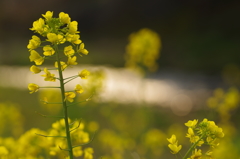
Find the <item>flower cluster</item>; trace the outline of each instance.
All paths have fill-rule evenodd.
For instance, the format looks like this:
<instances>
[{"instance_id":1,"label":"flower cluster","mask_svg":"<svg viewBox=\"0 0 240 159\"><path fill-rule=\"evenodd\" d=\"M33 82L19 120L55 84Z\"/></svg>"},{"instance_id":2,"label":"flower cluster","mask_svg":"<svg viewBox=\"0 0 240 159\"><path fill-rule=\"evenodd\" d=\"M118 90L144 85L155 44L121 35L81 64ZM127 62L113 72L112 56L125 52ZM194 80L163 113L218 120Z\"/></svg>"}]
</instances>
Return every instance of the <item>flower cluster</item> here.
<instances>
[{"instance_id":1,"label":"flower cluster","mask_svg":"<svg viewBox=\"0 0 240 159\"><path fill-rule=\"evenodd\" d=\"M129 43L126 48L126 53L125 57L126 61L126 67L128 67L136 70L141 72L145 72L149 70L152 71L156 71L158 67L156 61L159 57L161 46L161 40L158 34L155 32L147 28L145 28L135 33L132 33L129 37Z\"/></svg>"},{"instance_id":2,"label":"flower cluster","mask_svg":"<svg viewBox=\"0 0 240 159\"><path fill-rule=\"evenodd\" d=\"M222 128L218 127L215 123L214 121L210 121L206 119L202 119L204 120L198 124L198 120L194 119L195 120L190 120L184 125L188 127L188 131L186 135L192 145L188 152L186 154L184 158L188 157L189 153L193 152L192 153L191 157L187 159L191 159L200 158L203 156L206 156L210 158L212 154L212 150L218 146L219 144L219 139L224 137L224 134ZM178 143L174 134L170 139L166 139L171 143L168 146L171 150L173 154L177 154L181 149L182 147L180 144L178 147ZM209 146L209 150L204 154L202 154L202 150L196 147L200 147L204 144L205 144Z\"/></svg>"},{"instance_id":3,"label":"flower cluster","mask_svg":"<svg viewBox=\"0 0 240 159\"><path fill-rule=\"evenodd\" d=\"M64 151L60 151L59 146L64 149L66 146L65 141L63 141L67 139L61 138L41 138L35 134L58 135L60 136L64 134L64 120L59 120L52 124L52 127L48 130L44 131L39 129L33 128L27 131L18 138L9 137L7 138L0 138L0 159L13 159L17 158L32 159L45 159L43 158L54 159L56 158L61 159L66 159L66 155ZM79 123L75 121L71 127L74 131L76 135L73 135L73 139L75 139L76 144L82 144L86 143L90 141L89 135L84 129L85 126L83 122L79 125ZM73 153L74 157L81 157L84 159L92 159L94 150L90 147L84 147L80 146L73 149ZM78 129L75 128L79 126ZM79 141L79 136L81 137ZM71 122L70 120L69 118L69 122Z\"/></svg>"},{"instance_id":4,"label":"flower cluster","mask_svg":"<svg viewBox=\"0 0 240 159\"><path fill-rule=\"evenodd\" d=\"M30 61L36 63L30 67L30 71L36 74L43 72L45 73L40 76L44 77L45 82L46 81L54 82L60 78L50 71L53 70L59 70L63 71L67 68L77 64L77 58L76 54L82 56L82 54L87 55L89 51L84 48L84 44L80 39L78 28L78 21L72 21L68 14L61 12L58 18L53 18L53 12L49 11L42 15L43 17L33 22L33 27L29 28L40 36L33 35L28 44L27 47L29 49L30 55L29 57ZM76 96L76 93L82 93L83 91L81 85L77 84L74 90L75 91L65 92L65 99L70 102L73 102L73 100ZM70 77L65 79L66 83L71 80L77 77L84 79L91 73L85 69L80 71L77 76ZM51 60L55 61L53 64L53 68L43 68L37 67L43 64L45 60ZM36 84L31 83L27 86L31 93L37 92L41 87ZM62 50L63 54L58 53ZM40 48L40 51L36 50ZM43 39L39 38L42 37Z\"/></svg>"}]
</instances>

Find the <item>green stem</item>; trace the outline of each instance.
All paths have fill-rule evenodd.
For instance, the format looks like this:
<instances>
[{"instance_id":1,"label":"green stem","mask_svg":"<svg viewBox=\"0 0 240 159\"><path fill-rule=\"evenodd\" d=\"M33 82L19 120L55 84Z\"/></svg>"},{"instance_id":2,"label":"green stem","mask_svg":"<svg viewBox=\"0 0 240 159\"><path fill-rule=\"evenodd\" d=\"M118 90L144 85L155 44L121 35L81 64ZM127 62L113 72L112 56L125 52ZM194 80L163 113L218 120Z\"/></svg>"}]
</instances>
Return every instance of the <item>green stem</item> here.
<instances>
[{"instance_id":1,"label":"green stem","mask_svg":"<svg viewBox=\"0 0 240 159\"><path fill-rule=\"evenodd\" d=\"M206 135L204 133L199 139L199 140L192 145L184 156L183 159L187 159L187 158L189 155L193 150L201 139Z\"/></svg>"},{"instance_id":2,"label":"green stem","mask_svg":"<svg viewBox=\"0 0 240 159\"><path fill-rule=\"evenodd\" d=\"M65 123L66 133L67 142L68 146L68 150L70 159L73 159L73 155L72 144L71 140L69 124L68 119L68 113L67 104L65 98L65 93L64 80L61 67L59 66L61 66L60 62L60 58L57 45L55 45L55 49L57 54L57 61L59 68L58 66L59 77L60 85L62 100L63 110Z\"/></svg>"}]
</instances>

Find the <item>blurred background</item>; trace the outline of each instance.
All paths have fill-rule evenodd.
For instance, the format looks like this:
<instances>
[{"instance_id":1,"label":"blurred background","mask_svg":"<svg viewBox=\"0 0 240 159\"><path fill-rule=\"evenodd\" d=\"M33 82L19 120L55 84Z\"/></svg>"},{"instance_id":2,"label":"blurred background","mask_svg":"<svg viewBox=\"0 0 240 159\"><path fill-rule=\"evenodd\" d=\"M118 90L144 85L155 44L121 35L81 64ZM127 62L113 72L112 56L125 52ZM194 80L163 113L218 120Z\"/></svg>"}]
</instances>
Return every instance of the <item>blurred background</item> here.
<instances>
[{"instance_id":1,"label":"blurred background","mask_svg":"<svg viewBox=\"0 0 240 159\"><path fill-rule=\"evenodd\" d=\"M110 0L83 1L77 0L37 0L33 1L27 0L0 0L0 7L0 101L2 105L2 114L15 114L4 108L10 105L19 118L7 118L0 136L5 137L13 136L17 138L26 131L33 127L37 127L46 131L56 119L46 119L35 115L35 110L56 115L62 111L58 108L46 108L39 101L41 93L30 95L27 89L27 84L31 82L39 82L37 75L31 75L27 69L33 64L29 62L29 54L26 47L33 34L29 29L34 21L38 19L47 11L53 11L56 18L60 12L68 13L72 20L77 20L81 38L90 54L78 60L81 65L81 69L86 67L94 71L99 69L105 73L96 77L96 79L102 79L104 83L95 100L83 104L70 112L73 118L81 118L87 123L94 122L99 132L90 146L94 147L96 158L103 156L107 158L131 158L135 159L144 158L159 158L160 156L171 157L167 145L166 138L177 130L181 137L179 142L187 142L184 138L186 129L184 123L195 118L202 119L206 117L224 125L223 118L216 101L214 106L213 102L222 90L221 98L231 100L233 106L226 110L230 115L227 125L231 125L231 140L236 142L229 142L228 148L234 149L231 157L234 158L239 155L240 142L236 135L239 129L238 117L239 109L239 94L238 90L240 82L240 35L239 28L240 2L236 0L225 1L209 0L194 1L182 0L152 0L148 1ZM156 60L159 69L155 72L147 72L144 77L135 72L125 69L126 47L129 43L129 35L143 28L148 28L159 34L161 41L160 57ZM89 94L85 93L80 99L87 98ZM20 121L17 125L11 124L16 120ZM227 147L221 152L228 152ZM105 140L104 136L110 138ZM221 154L223 158L228 157ZM220 92L218 88L222 88Z\"/></svg>"}]
</instances>

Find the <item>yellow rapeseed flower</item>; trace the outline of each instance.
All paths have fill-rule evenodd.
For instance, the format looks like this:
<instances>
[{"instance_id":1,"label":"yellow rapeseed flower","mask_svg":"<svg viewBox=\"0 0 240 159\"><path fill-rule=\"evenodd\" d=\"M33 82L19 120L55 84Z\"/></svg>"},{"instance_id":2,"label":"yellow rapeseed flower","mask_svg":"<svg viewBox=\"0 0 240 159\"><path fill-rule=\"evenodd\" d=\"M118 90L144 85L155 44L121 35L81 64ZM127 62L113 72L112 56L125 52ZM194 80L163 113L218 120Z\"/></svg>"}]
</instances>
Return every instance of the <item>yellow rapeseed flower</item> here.
<instances>
[{"instance_id":1,"label":"yellow rapeseed flower","mask_svg":"<svg viewBox=\"0 0 240 159\"><path fill-rule=\"evenodd\" d=\"M29 40L29 44L27 46L28 49L30 50L38 48L41 43L41 42L40 38L35 35L33 35L31 40Z\"/></svg>"},{"instance_id":2,"label":"yellow rapeseed flower","mask_svg":"<svg viewBox=\"0 0 240 159\"><path fill-rule=\"evenodd\" d=\"M69 34L66 36L66 40L74 44L79 44L83 41L80 40L80 35L76 34L72 35L74 34Z\"/></svg>"},{"instance_id":3,"label":"yellow rapeseed flower","mask_svg":"<svg viewBox=\"0 0 240 159\"><path fill-rule=\"evenodd\" d=\"M183 145L179 145L179 146L176 144L169 144L168 146L170 149L172 154L176 154L181 150L182 146Z\"/></svg>"},{"instance_id":4,"label":"yellow rapeseed flower","mask_svg":"<svg viewBox=\"0 0 240 159\"><path fill-rule=\"evenodd\" d=\"M76 93L80 93L79 94L84 92L84 91L81 85L79 84L77 84L74 90L75 90Z\"/></svg>"},{"instance_id":5,"label":"yellow rapeseed flower","mask_svg":"<svg viewBox=\"0 0 240 159\"><path fill-rule=\"evenodd\" d=\"M68 24L69 30L67 31L71 34L79 33L79 31L77 31L78 27L78 22L77 21L73 21Z\"/></svg>"},{"instance_id":6,"label":"yellow rapeseed flower","mask_svg":"<svg viewBox=\"0 0 240 159\"><path fill-rule=\"evenodd\" d=\"M74 55L75 52L73 48L72 49L72 45L71 45L64 47L64 53L66 56L70 56Z\"/></svg>"},{"instance_id":7,"label":"yellow rapeseed flower","mask_svg":"<svg viewBox=\"0 0 240 159\"><path fill-rule=\"evenodd\" d=\"M87 79L87 76L91 75L89 74L91 73L87 70L85 69L81 71L81 73L80 71L78 75L83 79Z\"/></svg>"},{"instance_id":8,"label":"yellow rapeseed flower","mask_svg":"<svg viewBox=\"0 0 240 159\"><path fill-rule=\"evenodd\" d=\"M52 19L53 13L54 12L48 11L44 14L41 15L47 20L45 21L50 21L48 20Z\"/></svg>"},{"instance_id":9,"label":"yellow rapeseed flower","mask_svg":"<svg viewBox=\"0 0 240 159\"><path fill-rule=\"evenodd\" d=\"M73 92L65 92L65 100L70 101L68 102L73 102L73 100L76 96L77 95Z\"/></svg>"},{"instance_id":10,"label":"yellow rapeseed flower","mask_svg":"<svg viewBox=\"0 0 240 159\"><path fill-rule=\"evenodd\" d=\"M197 150L196 148L193 152L192 157L191 155L190 159L201 159L202 155L201 149Z\"/></svg>"},{"instance_id":11,"label":"yellow rapeseed flower","mask_svg":"<svg viewBox=\"0 0 240 159\"><path fill-rule=\"evenodd\" d=\"M176 154L181 150L182 146L183 145L178 145L178 140L177 142L176 137L174 134L170 137L172 138L167 139L170 144L168 144L168 146L170 149L172 154Z\"/></svg>"},{"instance_id":12,"label":"yellow rapeseed flower","mask_svg":"<svg viewBox=\"0 0 240 159\"><path fill-rule=\"evenodd\" d=\"M186 136L188 138L189 138L191 143L194 143L198 141L199 140L199 136L195 135L195 134L192 128L188 128L188 132Z\"/></svg>"},{"instance_id":13,"label":"yellow rapeseed flower","mask_svg":"<svg viewBox=\"0 0 240 159\"><path fill-rule=\"evenodd\" d=\"M81 43L78 51L80 53L84 53L82 54L87 55L89 53L88 50L85 49L85 47L84 43Z\"/></svg>"},{"instance_id":14,"label":"yellow rapeseed flower","mask_svg":"<svg viewBox=\"0 0 240 159\"><path fill-rule=\"evenodd\" d=\"M31 94L38 91L39 90L39 86L37 84L31 83L29 85L28 83L28 88L31 92L29 93Z\"/></svg>"},{"instance_id":15,"label":"yellow rapeseed flower","mask_svg":"<svg viewBox=\"0 0 240 159\"><path fill-rule=\"evenodd\" d=\"M55 79L55 74L51 74L48 70L49 69L45 68L44 69L45 74L40 76L45 77L44 81L45 80L46 81L50 81L55 82L56 78Z\"/></svg>"},{"instance_id":16,"label":"yellow rapeseed flower","mask_svg":"<svg viewBox=\"0 0 240 159\"><path fill-rule=\"evenodd\" d=\"M71 65L77 65L78 63L76 61L77 57L75 56L71 57L70 55L68 58L67 64L68 66Z\"/></svg>"},{"instance_id":17,"label":"yellow rapeseed flower","mask_svg":"<svg viewBox=\"0 0 240 159\"><path fill-rule=\"evenodd\" d=\"M68 14L64 13L65 12L60 12L59 15L60 22L65 23L63 24L67 24L70 23L71 19Z\"/></svg>"},{"instance_id":18,"label":"yellow rapeseed flower","mask_svg":"<svg viewBox=\"0 0 240 159\"><path fill-rule=\"evenodd\" d=\"M43 52L44 50L43 54L46 56L52 56L55 52L55 50L49 45L47 45L43 47Z\"/></svg>"},{"instance_id":19,"label":"yellow rapeseed flower","mask_svg":"<svg viewBox=\"0 0 240 159\"><path fill-rule=\"evenodd\" d=\"M29 29L36 32L40 34L42 34L44 31L44 27L45 23L43 19L41 18L33 22L33 27Z\"/></svg>"},{"instance_id":20,"label":"yellow rapeseed flower","mask_svg":"<svg viewBox=\"0 0 240 159\"><path fill-rule=\"evenodd\" d=\"M60 60L61 70L65 70L67 68L67 64L65 62L61 61ZM55 67L58 68L58 62L56 60L55 65Z\"/></svg>"},{"instance_id":21,"label":"yellow rapeseed flower","mask_svg":"<svg viewBox=\"0 0 240 159\"><path fill-rule=\"evenodd\" d=\"M38 67L34 65L33 64L30 68L30 71L34 73L35 74L40 73L41 72L41 68Z\"/></svg>"},{"instance_id":22,"label":"yellow rapeseed flower","mask_svg":"<svg viewBox=\"0 0 240 159\"><path fill-rule=\"evenodd\" d=\"M169 143L173 144L177 143L176 137L177 136L173 134L171 137L172 138L167 139Z\"/></svg>"},{"instance_id":23,"label":"yellow rapeseed flower","mask_svg":"<svg viewBox=\"0 0 240 159\"><path fill-rule=\"evenodd\" d=\"M66 40L62 35L53 33L48 33L47 36L48 39L46 40L54 44L55 43L59 44L60 43L64 43Z\"/></svg>"},{"instance_id":24,"label":"yellow rapeseed flower","mask_svg":"<svg viewBox=\"0 0 240 159\"><path fill-rule=\"evenodd\" d=\"M198 122L198 120L194 119L195 120L190 120L186 123L185 124L186 126L191 128L195 128L195 127Z\"/></svg>"},{"instance_id":25,"label":"yellow rapeseed flower","mask_svg":"<svg viewBox=\"0 0 240 159\"><path fill-rule=\"evenodd\" d=\"M35 62L36 65L42 65L43 61L44 63L44 58L38 54L38 52L34 50L31 50L29 58L31 62Z\"/></svg>"}]
</instances>

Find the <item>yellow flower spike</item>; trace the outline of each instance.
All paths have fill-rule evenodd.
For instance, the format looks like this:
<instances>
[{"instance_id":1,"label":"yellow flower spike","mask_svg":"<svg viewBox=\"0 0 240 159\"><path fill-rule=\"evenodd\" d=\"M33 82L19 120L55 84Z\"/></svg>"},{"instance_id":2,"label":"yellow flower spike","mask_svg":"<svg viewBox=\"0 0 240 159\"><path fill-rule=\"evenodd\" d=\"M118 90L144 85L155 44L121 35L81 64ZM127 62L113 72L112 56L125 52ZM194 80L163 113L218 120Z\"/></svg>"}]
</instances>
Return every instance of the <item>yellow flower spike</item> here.
<instances>
[{"instance_id":1,"label":"yellow flower spike","mask_svg":"<svg viewBox=\"0 0 240 159\"><path fill-rule=\"evenodd\" d=\"M29 29L36 32L40 34L41 35L44 31L44 27L45 23L43 19L41 17L40 19L33 22L33 27Z\"/></svg>"},{"instance_id":2,"label":"yellow flower spike","mask_svg":"<svg viewBox=\"0 0 240 159\"><path fill-rule=\"evenodd\" d=\"M186 126L191 128L195 128L197 123L198 123L198 120L194 119L193 121L190 120L186 123L185 124Z\"/></svg>"},{"instance_id":3,"label":"yellow flower spike","mask_svg":"<svg viewBox=\"0 0 240 159\"><path fill-rule=\"evenodd\" d=\"M78 27L78 22L77 21L73 21L68 24L69 31L67 31L71 34L79 33L81 32L77 31Z\"/></svg>"},{"instance_id":4,"label":"yellow flower spike","mask_svg":"<svg viewBox=\"0 0 240 159\"><path fill-rule=\"evenodd\" d=\"M38 54L38 52L34 50L31 50L29 58L31 62L35 62L36 65L42 65L43 61L44 63L44 58Z\"/></svg>"},{"instance_id":5,"label":"yellow flower spike","mask_svg":"<svg viewBox=\"0 0 240 159\"><path fill-rule=\"evenodd\" d=\"M87 70L86 69L82 70L80 73L79 71L79 75L78 73L79 77L81 77L83 79L87 79L87 76L91 75L89 74L91 73Z\"/></svg>"},{"instance_id":6,"label":"yellow flower spike","mask_svg":"<svg viewBox=\"0 0 240 159\"><path fill-rule=\"evenodd\" d=\"M43 54L46 56L52 56L55 52L55 50L49 45L47 45L43 47L43 52L44 50Z\"/></svg>"},{"instance_id":7,"label":"yellow flower spike","mask_svg":"<svg viewBox=\"0 0 240 159\"><path fill-rule=\"evenodd\" d=\"M73 92L65 92L65 100L70 101L68 102L73 102L73 100L76 96L77 95Z\"/></svg>"},{"instance_id":8,"label":"yellow flower spike","mask_svg":"<svg viewBox=\"0 0 240 159\"><path fill-rule=\"evenodd\" d=\"M71 45L64 47L64 53L66 56L70 56L74 55L75 52L73 48L72 49L72 45Z\"/></svg>"},{"instance_id":9,"label":"yellow flower spike","mask_svg":"<svg viewBox=\"0 0 240 159\"><path fill-rule=\"evenodd\" d=\"M41 43L41 42L40 38L35 35L33 35L31 40L29 40L29 44L27 46L28 49L31 50L38 48Z\"/></svg>"},{"instance_id":10,"label":"yellow flower spike","mask_svg":"<svg viewBox=\"0 0 240 159\"><path fill-rule=\"evenodd\" d=\"M84 55L88 55L89 52L87 52L89 51L84 48L85 47L84 43L81 43L78 51L79 53L83 53Z\"/></svg>"},{"instance_id":11,"label":"yellow flower spike","mask_svg":"<svg viewBox=\"0 0 240 159\"><path fill-rule=\"evenodd\" d=\"M66 69L67 68L67 64L65 62L61 61L60 60L61 69L62 71ZM54 66L57 68L58 68L58 62L55 62Z\"/></svg>"},{"instance_id":12,"label":"yellow flower spike","mask_svg":"<svg viewBox=\"0 0 240 159\"><path fill-rule=\"evenodd\" d=\"M84 91L81 85L79 84L77 84L74 90L75 90L76 93L80 93L79 94L84 92Z\"/></svg>"},{"instance_id":13,"label":"yellow flower spike","mask_svg":"<svg viewBox=\"0 0 240 159\"><path fill-rule=\"evenodd\" d=\"M71 19L68 14L64 13L65 12L60 12L59 15L60 22L63 22L61 23L66 24L70 23Z\"/></svg>"},{"instance_id":14,"label":"yellow flower spike","mask_svg":"<svg viewBox=\"0 0 240 159\"><path fill-rule=\"evenodd\" d=\"M76 56L70 57L69 55L67 63L68 67L70 65L77 65L78 63L76 61L77 57Z\"/></svg>"},{"instance_id":15,"label":"yellow flower spike","mask_svg":"<svg viewBox=\"0 0 240 159\"><path fill-rule=\"evenodd\" d=\"M40 73L41 72L41 68L38 67L34 65L33 64L30 68L30 71L34 73L35 74Z\"/></svg>"},{"instance_id":16,"label":"yellow flower spike","mask_svg":"<svg viewBox=\"0 0 240 159\"><path fill-rule=\"evenodd\" d=\"M44 70L45 74L40 76L45 77L45 79L43 80L48 81L55 82L56 80L55 75L50 73L47 68L44 68Z\"/></svg>"},{"instance_id":17,"label":"yellow flower spike","mask_svg":"<svg viewBox=\"0 0 240 159\"><path fill-rule=\"evenodd\" d=\"M53 13L54 12L48 11L44 14L41 15L48 21L51 19L52 19Z\"/></svg>"},{"instance_id":18,"label":"yellow flower spike","mask_svg":"<svg viewBox=\"0 0 240 159\"><path fill-rule=\"evenodd\" d=\"M30 90L30 94L31 94L38 91L39 90L39 86L37 84L31 83L29 84L28 85L28 89Z\"/></svg>"}]
</instances>

